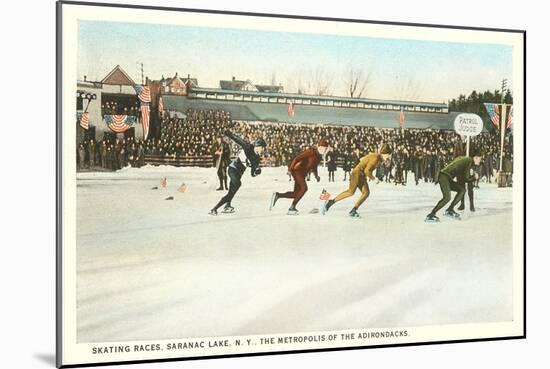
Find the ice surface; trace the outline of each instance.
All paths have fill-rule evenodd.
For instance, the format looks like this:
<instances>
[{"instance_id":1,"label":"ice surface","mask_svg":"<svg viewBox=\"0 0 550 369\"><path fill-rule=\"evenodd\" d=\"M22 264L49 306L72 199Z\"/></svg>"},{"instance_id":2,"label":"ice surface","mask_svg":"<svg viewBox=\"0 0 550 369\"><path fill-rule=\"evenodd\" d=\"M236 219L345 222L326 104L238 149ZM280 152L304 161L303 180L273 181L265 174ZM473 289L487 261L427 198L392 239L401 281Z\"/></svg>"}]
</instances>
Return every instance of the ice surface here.
<instances>
[{"instance_id":1,"label":"ice surface","mask_svg":"<svg viewBox=\"0 0 550 369\"><path fill-rule=\"evenodd\" d=\"M272 192L292 189L284 168L263 168L263 174L253 179L247 171L243 178L243 184L233 202L237 212L213 217L207 213L224 193L216 190L217 180L214 168L147 167L137 169L131 167L115 173L79 173L77 181L77 333L79 342L114 341L300 332L342 329L507 321L512 320L512 190L483 183L475 193L477 213L465 212L461 221L444 218L437 224L424 223L424 218L440 197L439 187L426 182L415 186L410 177L408 186L370 183L371 195L359 211L363 218L348 218L347 214L358 194L333 206L325 216L308 212L319 207L321 190L325 188L334 196L347 187L342 171L336 172L336 182L328 183L326 173L321 169L321 182L308 182L309 190L298 206L300 216L286 216L290 201L281 198L272 212L268 210ZM185 181L188 191L182 194L175 190ZM166 175L168 188L160 187L159 182ZM163 200L174 195L174 201Z\"/></svg>"}]
</instances>

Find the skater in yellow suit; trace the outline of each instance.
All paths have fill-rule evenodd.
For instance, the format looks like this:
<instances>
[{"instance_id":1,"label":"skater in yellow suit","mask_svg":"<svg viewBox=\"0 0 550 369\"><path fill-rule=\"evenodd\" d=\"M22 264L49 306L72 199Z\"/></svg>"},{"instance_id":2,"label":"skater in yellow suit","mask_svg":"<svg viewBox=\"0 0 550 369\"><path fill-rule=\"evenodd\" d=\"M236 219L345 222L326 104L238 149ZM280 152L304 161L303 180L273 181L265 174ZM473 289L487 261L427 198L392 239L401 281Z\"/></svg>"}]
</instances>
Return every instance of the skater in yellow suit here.
<instances>
[{"instance_id":1,"label":"skater in yellow suit","mask_svg":"<svg viewBox=\"0 0 550 369\"><path fill-rule=\"evenodd\" d=\"M362 158L358 164L354 168L351 173L350 178L349 188L341 193L333 199L328 201L325 206L324 212L328 211L335 203L340 201L353 195L357 189L361 189L361 194L349 214L351 217L359 217L357 210L370 194L367 179L374 180L373 172L381 162L389 159L392 151L388 145L384 144L381 148L379 153L370 153Z\"/></svg>"}]
</instances>

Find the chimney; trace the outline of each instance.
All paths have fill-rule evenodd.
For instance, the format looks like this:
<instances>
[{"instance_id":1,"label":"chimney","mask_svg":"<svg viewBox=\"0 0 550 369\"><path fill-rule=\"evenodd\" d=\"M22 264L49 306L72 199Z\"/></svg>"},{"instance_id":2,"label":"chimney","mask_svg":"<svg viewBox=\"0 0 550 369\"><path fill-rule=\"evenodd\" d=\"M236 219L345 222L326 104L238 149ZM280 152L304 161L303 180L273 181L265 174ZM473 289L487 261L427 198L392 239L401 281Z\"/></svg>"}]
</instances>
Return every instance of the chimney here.
<instances>
[{"instance_id":1,"label":"chimney","mask_svg":"<svg viewBox=\"0 0 550 369\"><path fill-rule=\"evenodd\" d=\"M232 81L235 81L236 79L234 75L232 78Z\"/></svg>"},{"instance_id":2,"label":"chimney","mask_svg":"<svg viewBox=\"0 0 550 369\"><path fill-rule=\"evenodd\" d=\"M87 77L88 76L84 75L84 81L86 81Z\"/></svg>"},{"instance_id":3,"label":"chimney","mask_svg":"<svg viewBox=\"0 0 550 369\"><path fill-rule=\"evenodd\" d=\"M176 71L175 76L176 77L178 77L178 73Z\"/></svg>"}]
</instances>

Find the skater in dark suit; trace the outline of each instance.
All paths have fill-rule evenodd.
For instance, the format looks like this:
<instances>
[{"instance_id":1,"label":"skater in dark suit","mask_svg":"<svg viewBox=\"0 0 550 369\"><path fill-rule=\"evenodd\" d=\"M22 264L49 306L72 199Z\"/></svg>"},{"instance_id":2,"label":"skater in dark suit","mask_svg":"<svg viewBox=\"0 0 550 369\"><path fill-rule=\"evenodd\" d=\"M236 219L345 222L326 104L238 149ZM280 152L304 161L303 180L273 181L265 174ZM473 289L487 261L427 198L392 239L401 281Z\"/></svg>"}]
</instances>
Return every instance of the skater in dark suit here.
<instances>
[{"instance_id":1,"label":"skater in dark suit","mask_svg":"<svg viewBox=\"0 0 550 369\"><path fill-rule=\"evenodd\" d=\"M229 190L211 210L209 214L212 215L218 215L217 210L223 205L225 205L223 212L228 213L234 212L234 209L231 204L233 198L241 186L241 179L247 167L250 167L251 176L254 177L261 174L260 162L261 160L260 155L262 155L266 146L265 141L261 138L257 138L253 144L246 141L229 131L224 134L237 143L241 148L237 156L229 165L228 173L230 178Z\"/></svg>"},{"instance_id":2,"label":"skater in dark suit","mask_svg":"<svg viewBox=\"0 0 550 369\"><path fill-rule=\"evenodd\" d=\"M459 214L454 211L454 207L462 200L466 191L466 183L476 179L477 173L472 176L470 170L474 164L479 165L483 156L480 151L476 151L473 155L473 157L461 156L455 159L441 170L438 180L443 197L426 217L426 221L431 222L436 222L440 219L436 215L438 211L446 205L451 199L451 191L457 192L455 197L445 212L445 215L455 218L460 218Z\"/></svg>"}]
</instances>

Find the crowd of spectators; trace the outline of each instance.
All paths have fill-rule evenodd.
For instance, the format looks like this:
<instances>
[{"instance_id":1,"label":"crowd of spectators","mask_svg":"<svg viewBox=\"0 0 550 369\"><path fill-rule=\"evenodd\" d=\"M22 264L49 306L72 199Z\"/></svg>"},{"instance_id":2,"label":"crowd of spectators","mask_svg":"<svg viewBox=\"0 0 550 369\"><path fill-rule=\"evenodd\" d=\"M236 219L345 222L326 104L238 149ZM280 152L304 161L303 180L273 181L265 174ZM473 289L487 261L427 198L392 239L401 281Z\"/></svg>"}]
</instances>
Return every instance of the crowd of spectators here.
<instances>
[{"instance_id":1,"label":"crowd of spectators","mask_svg":"<svg viewBox=\"0 0 550 369\"><path fill-rule=\"evenodd\" d=\"M221 110L188 110L185 117L170 116L166 113L161 122L160 137L141 142L131 139L120 139L115 143L103 140L91 147L91 142L83 142L78 151L79 162L91 166L90 158L94 157L94 163L109 169L117 169L125 165L142 166L144 155L152 155L163 158L196 157L213 156L216 149L216 138L223 136L224 131L229 130L251 142L258 137L262 137L267 143L267 154L263 165L280 166L287 165L293 156L308 147L316 144L321 137L327 139L332 147L331 158L342 171L342 177L347 178L349 172L363 155L376 151L385 142L395 151L391 160L380 166L376 174L381 180L404 184L409 174L414 176L416 181L435 182L440 169L455 157L465 153L465 145L460 136L451 130L413 129L382 129L370 127L300 124L293 123L234 121L228 112ZM486 153L481 166L476 168L481 176L491 180L499 166L500 140L498 133L484 132L472 139L471 146L480 148ZM503 168L507 173L512 171L513 149L513 135L507 134L505 138ZM225 138L231 144L233 156L238 150L237 145Z\"/></svg>"},{"instance_id":2,"label":"crowd of spectators","mask_svg":"<svg viewBox=\"0 0 550 369\"><path fill-rule=\"evenodd\" d=\"M137 116L139 113L139 104L137 100L133 102L128 102L124 103L114 100L106 100L102 102L101 111L102 109L102 115L130 115Z\"/></svg>"},{"instance_id":3,"label":"crowd of spectators","mask_svg":"<svg viewBox=\"0 0 550 369\"><path fill-rule=\"evenodd\" d=\"M117 170L130 165L134 167L140 167L145 164L144 160L145 148L144 142L140 140L136 140L132 137L124 138L119 138L115 140L110 140L106 138L96 142L94 139L85 139L77 148L77 164L78 170L102 169L103 170Z\"/></svg>"}]
</instances>

